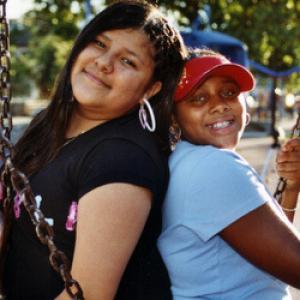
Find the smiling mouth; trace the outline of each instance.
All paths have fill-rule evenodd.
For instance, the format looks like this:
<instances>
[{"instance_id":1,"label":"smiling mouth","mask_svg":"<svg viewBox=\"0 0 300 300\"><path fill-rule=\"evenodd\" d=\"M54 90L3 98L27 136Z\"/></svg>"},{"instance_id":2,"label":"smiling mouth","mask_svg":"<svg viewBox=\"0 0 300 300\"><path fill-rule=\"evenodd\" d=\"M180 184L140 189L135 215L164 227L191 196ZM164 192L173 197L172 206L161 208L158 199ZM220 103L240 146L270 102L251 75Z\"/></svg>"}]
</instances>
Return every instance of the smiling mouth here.
<instances>
[{"instance_id":1,"label":"smiling mouth","mask_svg":"<svg viewBox=\"0 0 300 300\"><path fill-rule=\"evenodd\" d=\"M112 87L110 86L100 79L100 78L85 70L83 72L91 81L95 83L99 86L103 86L110 89Z\"/></svg>"},{"instance_id":2,"label":"smiling mouth","mask_svg":"<svg viewBox=\"0 0 300 300\"><path fill-rule=\"evenodd\" d=\"M212 124L206 126L212 129L223 129L229 127L233 124L234 121L232 120L225 120L227 121L222 121L216 122Z\"/></svg>"}]
</instances>

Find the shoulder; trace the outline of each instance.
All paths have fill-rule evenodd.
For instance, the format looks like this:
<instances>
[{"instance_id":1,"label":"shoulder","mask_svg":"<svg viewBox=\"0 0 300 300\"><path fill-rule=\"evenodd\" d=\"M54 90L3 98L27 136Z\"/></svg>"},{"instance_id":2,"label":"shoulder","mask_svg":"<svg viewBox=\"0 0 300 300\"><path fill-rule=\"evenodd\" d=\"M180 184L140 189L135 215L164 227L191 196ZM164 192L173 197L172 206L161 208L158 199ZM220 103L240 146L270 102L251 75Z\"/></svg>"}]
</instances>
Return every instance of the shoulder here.
<instances>
[{"instance_id":1,"label":"shoulder","mask_svg":"<svg viewBox=\"0 0 300 300\"><path fill-rule=\"evenodd\" d=\"M79 137L62 150L64 157L74 157L77 161L77 169L84 163L94 159L101 160L110 159L114 160L129 159L134 156L136 160L144 161L145 159L149 160L159 169L167 167L166 157L161 148L158 140L155 135L142 129L137 116L134 114L129 116L107 122L97 126L88 131Z\"/></svg>"},{"instance_id":2,"label":"shoulder","mask_svg":"<svg viewBox=\"0 0 300 300\"><path fill-rule=\"evenodd\" d=\"M146 147L145 145L133 140L126 138L113 136L115 137L107 138L96 144L90 150L87 156L87 159L95 159L101 161L105 161L102 163L108 163L107 159L111 161L109 163L114 165L119 164L129 164L132 168L138 166L136 165L153 164L154 168L160 169L163 167L167 167L167 159L159 150L154 147L151 149Z\"/></svg>"},{"instance_id":3,"label":"shoulder","mask_svg":"<svg viewBox=\"0 0 300 300\"><path fill-rule=\"evenodd\" d=\"M210 187L212 183L215 186L220 185L224 189L229 189L233 186L235 191L237 185L239 185L246 189L247 187L252 186L254 182L256 186L262 184L258 175L256 172L245 159L236 152L232 150L225 149L221 149L211 146L196 146L192 152L188 154L191 167L190 176L205 183Z\"/></svg>"},{"instance_id":4,"label":"shoulder","mask_svg":"<svg viewBox=\"0 0 300 300\"><path fill-rule=\"evenodd\" d=\"M210 145L195 145L185 141L181 141L177 146L175 150L171 155L169 161L170 168L176 167L188 167L191 172L196 167L207 168L211 168L216 166L221 163L230 166L230 165L235 166L236 163L240 164L239 163L248 165L248 163L240 156L235 152L230 150L220 149Z\"/></svg>"},{"instance_id":5,"label":"shoulder","mask_svg":"<svg viewBox=\"0 0 300 300\"><path fill-rule=\"evenodd\" d=\"M234 151L220 149L210 146L197 146L185 145L184 149L179 148L171 165L171 178L166 199L165 206L166 217L180 215L184 224L196 231L205 239L209 238L233 222L254 209L262 205L272 198L256 173L244 159Z\"/></svg>"},{"instance_id":6,"label":"shoulder","mask_svg":"<svg viewBox=\"0 0 300 300\"><path fill-rule=\"evenodd\" d=\"M115 182L124 182L148 188L157 196L161 195L165 191L168 180L168 172L167 157L164 156L156 142L155 138L140 129L140 125L130 121L122 122L113 122L102 127L100 126L92 132L86 141L82 141L81 146L86 149L83 153L78 173L79 174L78 181L82 187L81 194L97 186Z\"/></svg>"},{"instance_id":7,"label":"shoulder","mask_svg":"<svg viewBox=\"0 0 300 300\"><path fill-rule=\"evenodd\" d=\"M93 141L94 147L98 147L104 144L108 145L109 143L112 147L116 147L114 151L118 151L119 146L123 148L129 147L148 155L155 161L160 160L163 155L161 150L157 139L155 135L143 129L140 124L137 114L133 113L129 115L116 120L112 120L98 127L92 132L90 137Z\"/></svg>"},{"instance_id":8,"label":"shoulder","mask_svg":"<svg viewBox=\"0 0 300 300\"><path fill-rule=\"evenodd\" d=\"M189 205L194 210L193 203L197 206L209 207L214 206L226 206L230 203L235 207L243 205L247 202L260 205L270 198L270 195L255 171L240 155L233 151L220 149L210 146L195 146L185 145L185 149L178 148L178 153L172 153L176 156L171 157L170 164L171 178L168 191L168 195L172 195L173 198L180 194L181 202L188 201Z\"/></svg>"}]
</instances>

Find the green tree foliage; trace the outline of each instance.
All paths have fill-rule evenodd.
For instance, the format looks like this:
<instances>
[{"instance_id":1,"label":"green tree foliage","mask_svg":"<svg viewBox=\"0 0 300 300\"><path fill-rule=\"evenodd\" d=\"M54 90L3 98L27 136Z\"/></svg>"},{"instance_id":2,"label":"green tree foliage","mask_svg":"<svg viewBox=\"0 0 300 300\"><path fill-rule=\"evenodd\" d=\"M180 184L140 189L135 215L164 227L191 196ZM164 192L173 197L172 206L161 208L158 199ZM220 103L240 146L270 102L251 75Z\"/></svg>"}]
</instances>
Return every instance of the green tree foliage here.
<instances>
[{"instance_id":1,"label":"green tree foliage","mask_svg":"<svg viewBox=\"0 0 300 300\"><path fill-rule=\"evenodd\" d=\"M32 61L34 66L31 71L31 73L34 79L36 84L39 88L41 98L48 98L50 94L56 78L61 69L65 62L68 53L72 45L72 41L66 41L64 38L54 34L48 34L43 38L41 43L35 40L30 42L29 46L31 53Z\"/></svg>"},{"instance_id":2,"label":"green tree foliage","mask_svg":"<svg viewBox=\"0 0 300 300\"><path fill-rule=\"evenodd\" d=\"M73 39L78 32L78 23L83 17L83 11L80 5L83 1L55 0L34 0L34 8L25 15L24 20L25 24L31 28L32 33L33 37L42 37L49 34L57 35L67 40ZM78 6L75 12L73 7Z\"/></svg>"},{"instance_id":3,"label":"green tree foliage","mask_svg":"<svg viewBox=\"0 0 300 300\"><path fill-rule=\"evenodd\" d=\"M31 83L28 79L31 75L31 68L32 66L30 58L27 54L27 41L29 38L29 30L24 26L15 22L10 22L11 36L11 45L10 49L11 53L11 74L12 92L13 96L26 95L30 95Z\"/></svg>"},{"instance_id":4,"label":"green tree foliage","mask_svg":"<svg viewBox=\"0 0 300 300\"><path fill-rule=\"evenodd\" d=\"M206 0L200 1L196 0L157 0L158 4L177 12L177 17L180 25L190 25L197 15L199 9L203 9L205 5L209 5L211 9L211 29L229 34L245 42L248 47L250 58L274 70L285 70L300 65L300 46L299 42L300 38L300 2L296 0ZM291 76L295 79L297 76Z\"/></svg>"},{"instance_id":5,"label":"green tree foliage","mask_svg":"<svg viewBox=\"0 0 300 300\"><path fill-rule=\"evenodd\" d=\"M31 77L33 80L39 92L41 98L47 98L50 93L56 77L65 62L66 57L75 38L79 30L80 24L84 17L82 5L83 1L55 0L35 0L33 9L26 13L23 18L11 33L13 61L12 65L13 73L20 78L24 79L20 82L16 81L15 87L17 94L24 90L21 86L23 81ZM11 79L16 80L17 77Z\"/></svg>"},{"instance_id":6,"label":"green tree foliage","mask_svg":"<svg viewBox=\"0 0 300 300\"><path fill-rule=\"evenodd\" d=\"M190 26L197 15L199 9L203 9L205 5L209 5L211 9L211 17L210 22L212 30L221 31L242 40L248 46L250 58L274 70L285 70L300 64L300 2L296 0L186 0L151 0L159 5L172 12L181 26ZM47 95L54 81L55 73L62 67L66 54L78 31L84 16L84 4L86 0L34 0L34 8L26 14L21 22L23 29L12 33L12 45L16 46L17 57L13 59L13 67L15 74L23 74L26 79L31 73L43 97ZM300 76L295 75L290 78L296 82ZM27 33L24 46L24 36L25 28ZM114 0L105 0L106 5ZM99 11L100 7L95 7L95 11Z\"/></svg>"},{"instance_id":7,"label":"green tree foliage","mask_svg":"<svg viewBox=\"0 0 300 300\"><path fill-rule=\"evenodd\" d=\"M28 78L31 74L31 64L27 55L23 53L21 49L19 49L12 45L11 50L11 66L12 64L10 76L11 74L11 83L12 95L15 96L20 96L18 95L26 96L30 94L31 88L32 88L31 83L28 79Z\"/></svg>"}]
</instances>

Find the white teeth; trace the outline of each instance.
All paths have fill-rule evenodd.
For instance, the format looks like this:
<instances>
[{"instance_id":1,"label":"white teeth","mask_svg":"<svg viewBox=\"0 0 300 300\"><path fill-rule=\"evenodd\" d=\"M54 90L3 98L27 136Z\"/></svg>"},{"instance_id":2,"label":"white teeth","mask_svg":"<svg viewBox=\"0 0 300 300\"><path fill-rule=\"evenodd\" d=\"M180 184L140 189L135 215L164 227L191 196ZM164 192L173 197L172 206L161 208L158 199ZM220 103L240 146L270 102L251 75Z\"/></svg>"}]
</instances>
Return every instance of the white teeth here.
<instances>
[{"instance_id":1,"label":"white teeth","mask_svg":"<svg viewBox=\"0 0 300 300\"><path fill-rule=\"evenodd\" d=\"M224 128L230 125L230 121L225 121L221 122L218 122L212 125L212 128L219 129Z\"/></svg>"}]
</instances>

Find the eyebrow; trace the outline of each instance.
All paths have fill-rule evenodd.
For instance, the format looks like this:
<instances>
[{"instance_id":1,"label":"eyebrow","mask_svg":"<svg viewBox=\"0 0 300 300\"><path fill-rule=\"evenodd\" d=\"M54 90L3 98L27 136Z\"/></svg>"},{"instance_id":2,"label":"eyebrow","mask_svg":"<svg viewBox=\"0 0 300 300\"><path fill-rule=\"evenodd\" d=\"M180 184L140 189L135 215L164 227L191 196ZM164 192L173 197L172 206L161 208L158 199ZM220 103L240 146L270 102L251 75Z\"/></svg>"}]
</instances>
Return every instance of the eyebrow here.
<instances>
[{"instance_id":1,"label":"eyebrow","mask_svg":"<svg viewBox=\"0 0 300 300\"><path fill-rule=\"evenodd\" d=\"M141 64L145 64L144 63L142 59L138 54L131 50L126 47L124 47L125 52L126 52L140 61ZM106 40L110 42L114 41L109 37L109 36L104 33L100 33L98 36L98 37L102 37Z\"/></svg>"}]
</instances>

